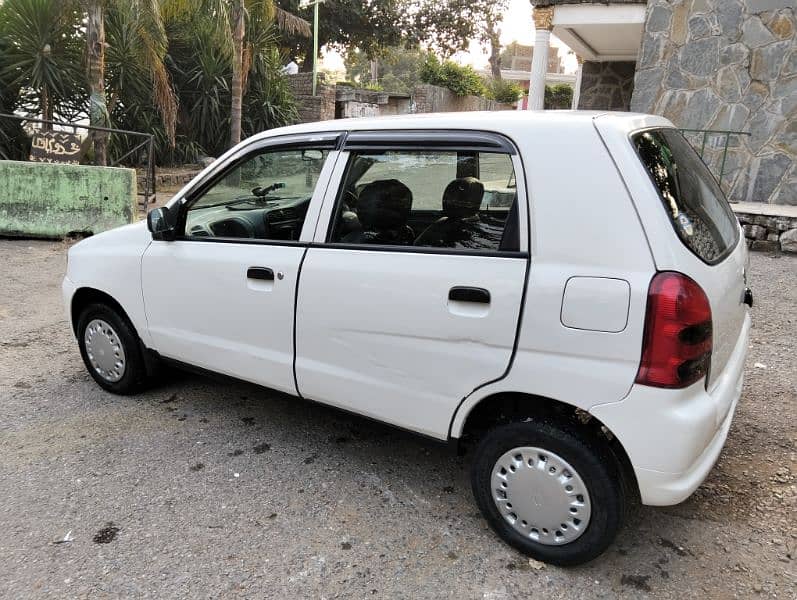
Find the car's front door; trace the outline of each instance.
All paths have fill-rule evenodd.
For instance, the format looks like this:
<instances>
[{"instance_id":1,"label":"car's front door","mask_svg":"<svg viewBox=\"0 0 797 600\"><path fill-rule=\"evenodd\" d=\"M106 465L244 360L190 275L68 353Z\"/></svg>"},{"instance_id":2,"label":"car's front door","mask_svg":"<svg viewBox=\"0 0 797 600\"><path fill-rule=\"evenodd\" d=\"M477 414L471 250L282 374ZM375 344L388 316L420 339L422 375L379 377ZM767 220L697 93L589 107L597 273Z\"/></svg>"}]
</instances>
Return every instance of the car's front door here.
<instances>
[{"instance_id":1,"label":"car's front door","mask_svg":"<svg viewBox=\"0 0 797 600\"><path fill-rule=\"evenodd\" d=\"M299 392L305 397L338 406L435 437L445 438L457 404L478 386L501 377L510 365L520 312L528 262L526 195L522 183L521 164L511 143L496 136L464 132L380 133L350 133L328 188L315 239L303 262L297 301L296 348L296 373Z\"/></svg>"},{"instance_id":2,"label":"car's front door","mask_svg":"<svg viewBox=\"0 0 797 600\"><path fill-rule=\"evenodd\" d=\"M245 149L227 159L219 169L180 200L177 240L152 242L142 259L142 285L149 331L154 349L166 357L292 393L296 392L293 373L293 325L296 287L302 258L313 232L324 191L333 167L337 134L323 136L279 138Z\"/></svg>"}]
</instances>

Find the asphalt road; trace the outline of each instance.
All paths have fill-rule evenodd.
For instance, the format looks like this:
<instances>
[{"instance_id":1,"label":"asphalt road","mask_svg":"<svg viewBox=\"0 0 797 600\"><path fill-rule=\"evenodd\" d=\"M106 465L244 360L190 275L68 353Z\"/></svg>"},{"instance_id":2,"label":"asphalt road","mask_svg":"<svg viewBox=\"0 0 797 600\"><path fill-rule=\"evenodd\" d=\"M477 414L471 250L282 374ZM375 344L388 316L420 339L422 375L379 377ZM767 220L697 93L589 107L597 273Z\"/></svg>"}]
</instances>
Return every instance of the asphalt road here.
<instances>
[{"instance_id":1,"label":"asphalt road","mask_svg":"<svg viewBox=\"0 0 797 600\"><path fill-rule=\"evenodd\" d=\"M361 419L252 386L177 373L138 397L115 397L100 390L86 374L61 306L60 289L66 246L61 243L0 240L0 597L297 598L738 598L763 597L796 598L797 488L797 257L752 255L752 281L757 301L745 389L726 449L706 483L685 504L665 509L641 508L605 555L582 568L562 569L534 563L502 544L488 529L472 501L467 478L467 458L454 457L444 446Z\"/></svg>"}]
</instances>

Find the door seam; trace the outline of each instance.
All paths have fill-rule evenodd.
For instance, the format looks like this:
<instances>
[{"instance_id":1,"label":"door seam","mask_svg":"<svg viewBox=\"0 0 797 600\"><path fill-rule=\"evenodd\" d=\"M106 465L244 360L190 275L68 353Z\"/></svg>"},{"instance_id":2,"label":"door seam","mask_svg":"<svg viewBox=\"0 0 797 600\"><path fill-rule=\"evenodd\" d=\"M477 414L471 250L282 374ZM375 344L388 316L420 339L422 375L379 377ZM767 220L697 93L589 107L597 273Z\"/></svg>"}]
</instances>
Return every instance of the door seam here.
<instances>
[{"instance_id":1,"label":"door seam","mask_svg":"<svg viewBox=\"0 0 797 600\"><path fill-rule=\"evenodd\" d=\"M293 318L292 339L293 343L292 352L293 356L292 365L295 390L298 397L303 398L298 385L298 380L296 367L297 349L297 320L299 291L299 287L303 264L309 248L305 246L299 265L296 277L294 300Z\"/></svg>"}]
</instances>

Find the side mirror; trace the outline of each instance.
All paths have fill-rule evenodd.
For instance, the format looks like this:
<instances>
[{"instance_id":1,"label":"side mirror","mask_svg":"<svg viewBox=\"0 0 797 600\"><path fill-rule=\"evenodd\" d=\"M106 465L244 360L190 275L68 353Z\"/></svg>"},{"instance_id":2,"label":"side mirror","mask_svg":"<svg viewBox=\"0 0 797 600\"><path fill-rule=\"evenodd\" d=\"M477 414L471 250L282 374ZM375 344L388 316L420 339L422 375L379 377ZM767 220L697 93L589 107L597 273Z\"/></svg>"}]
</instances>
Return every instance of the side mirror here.
<instances>
[{"instance_id":1,"label":"side mirror","mask_svg":"<svg viewBox=\"0 0 797 600\"><path fill-rule=\"evenodd\" d=\"M147 225L149 230L152 234L153 240L171 241L175 239L175 227L171 213L167 207L160 207L149 212L147 216Z\"/></svg>"}]
</instances>

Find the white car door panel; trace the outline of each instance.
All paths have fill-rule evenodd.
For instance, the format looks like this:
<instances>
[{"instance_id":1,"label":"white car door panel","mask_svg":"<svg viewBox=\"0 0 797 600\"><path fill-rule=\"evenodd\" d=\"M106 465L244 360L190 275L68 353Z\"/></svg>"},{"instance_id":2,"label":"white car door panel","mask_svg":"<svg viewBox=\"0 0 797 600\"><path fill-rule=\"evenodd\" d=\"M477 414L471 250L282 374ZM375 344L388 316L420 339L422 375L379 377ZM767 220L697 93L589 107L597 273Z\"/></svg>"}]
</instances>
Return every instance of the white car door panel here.
<instances>
[{"instance_id":1,"label":"white car door panel","mask_svg":"<svg viewBox=\"0 0 797 600\"><path fill-rule=\"evenodd\" d=\"M420 136L389 131L390 139L373 132L350 134L338 160L327 191L313 243L305 256L298 288L296 322L296 379L300 395L441 439L447 439L450 422L459 402L477 387L503 376L511 364L528 264L526 196L523 177L516 187L513 173L523 173L520 161L507 141L474 133L474 146L469 146L468 132L437 132ZM479 219L484 223L506 211L516 196L519 214L511 213L520 247L504 250L474 247L470 249L432 248L411 239L404 247L347 241L374 238L367 230L375 213L393 221L394 206L364 207L363 195L369 185L380 186L385 199L397 193L411 196L409 216L396 227L405 232L409 223L417 236L425 231L424 213L432 224L451 183L473 177L465 170L478 163L484 191ZM339 232L342 215L356 213L365 234ZM372 166L356 162L362 155ZM475 147L486 140L493 147ZM369 150L372 139L377 147Z\"/></svg>"},{"instance_id":2,"label":"white car door panel","mask_svg":"<svg viewBox=\"0 0 797 600\"><path fill-rule=\"evenodd\" d=\"M509 365L515 339L527 261L522 258L510 258L341 249L311 247L303 264L297 304L296 371L300 393L305 397L338 406L435 437L445 438L453 412L459 401L479 385L502 376ZM459 286L481 288L489 291L490 304L449 299L450 291Z\"/></svg>"},{"instance_id":3,"label":"white car door panel","mask_svg":"<svg viewBox=\"0 0 797 600\"><path fill-rule=\"evenodd\" d=\"M293 316L296 281L304 247L233 243L214 243L178 240L172 242L154 241L143 257L142 278L149 330L154 348L164 356L295 394L293 371Z\"/></svg>"},{"instance_id":4,"label":"white car door panel","mask_svg":"<svg viewBox=\"0 0 797 600\"><path fill-rule=\"evenodd\" d=\"M178 199L173 205L181 207L183 227L175 241L152 241L142 259L142 285L148 328L153 349L165 357L295 394L293 327L296 290L301 262L314 231L324 194L338 154L334 149L338 133L319 135L285 136L232 155L220 163L218 172L208 174L193 198L189 189L187 200ZM250 229L247 238L240 229Z\"/></svg>"}]
</instances>

